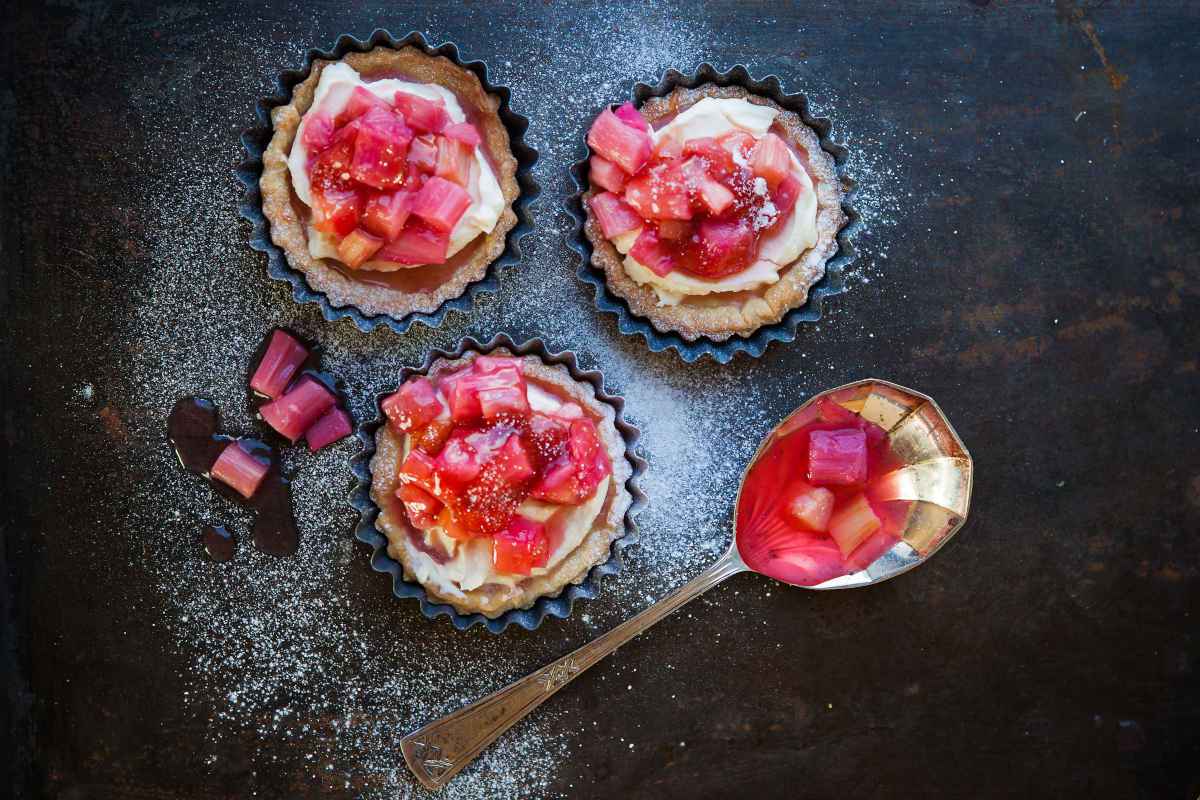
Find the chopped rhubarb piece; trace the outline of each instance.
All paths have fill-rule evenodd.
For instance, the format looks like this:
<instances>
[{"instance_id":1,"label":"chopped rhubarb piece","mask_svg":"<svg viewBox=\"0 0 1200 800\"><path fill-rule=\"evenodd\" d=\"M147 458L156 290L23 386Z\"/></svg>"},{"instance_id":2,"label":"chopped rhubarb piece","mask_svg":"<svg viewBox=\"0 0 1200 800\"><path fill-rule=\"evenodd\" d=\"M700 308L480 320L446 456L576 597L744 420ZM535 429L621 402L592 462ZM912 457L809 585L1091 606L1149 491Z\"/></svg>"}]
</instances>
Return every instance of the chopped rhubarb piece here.
<instances>
[{"instance_id":1,"label":"chopped rhubarb piece","mask_svg":"<svg viewBox=\"0 0 1200 800\"><path fill-rule=\"evenodd\" d=\"M438 473L451 483L463 486L474 480L479 474L481 467L476 450L464 439L452 435L435 459L435 466Z\"/></svg>"},{"instance_id":2,"label":"chopped rhubarb piece","mask_svg":"<svg viewBox=\"0 0 1200 800\"><path fill-rule=\"evenodd\" d=\"M692 230L692 226L691 222L683 220L660 220L656 226L659 239L677 241L683 239L689 235Z\"/></svg>"},{"instance_id":3,"label":"chopped rhubarb piece","mask_svg":"<svg viewBox=\"0 0 1200 800\"><path fill-rule=\"evenodd\" d=\"M614 113L621 121L638 131L647 131L649 127L649 123L637 108L630 102L625 102L616 109Z\"/></svg>"},{"instance_id":4,"label":"chopped rhubarb piece","mask_svg":"<svg viewBox=\"0 0 1200 800\"><path fill-rule=\"evenodd\" d=\"M624 196L625 200L638 214L647 219L690 219L692 215L691 203L683 176L681 165L650 169L627 182Z\"/></svg>"},{"instance_id":5,"label":"chopped rhubarb piece","mask_svg":"<svg viewBox=\"0 0 1200 800\"><path fill-rule=\"evenodd\" d=\"M506 527L493 537L493 564L496 571L505 574L530 575L532 569L545 566L549 555L549 548L544 524L536 522L517 516L512 519Z\"/></svg>"},{"instance_id":6,"label":"chopped rhubarb piece","mask_svg":"<svg viewBox=\"0 0 1200 800\"><path fill-rule=\"evenodd\" d=\"M719 136L716 140L722 148L726 150L736 164L748 165L756 142L755 138L750 134L741 130L734 130Z\"/></svg>"},{"instance_id":7,"label":"chopped rhubarb piece","mask_svg":"<svg viewBox=\"0 0 1200 800\"><path fill-rule=\"evenodd\" d=\"M479 390L477 394L483 416L487 419L494 419L503 414L523 415L528 413L530 409L525 393L520 387L504 387L498 388Z\"/></svg>"},{"instance_id":8,"label":"chopped rhubarb piece","mask_svg":"<svg viewBox=\"0 0 1200 800\"><path fill-rule=\"evenodd\" d=\"M415 138L410 145L408 155L408 160L412 169L427 174L433 174L437 166L438 148L436 139L428 135Z\"/></svg>"},{"instance_id":9,"label":"chopped rhubarb piece","mask_svg":"<svg viewBox=\"0 0 1200 800\"><path fill-rule=\"evenodd\" d=\"M769 186L774 188L788 175L791 165L791 159L787 144L776 134L769 132L756 143L752 152L751 163L751 168L755 175L763 177Z\"/></svg>"},{"instance_id":10,"label":"chopped rhubarb piece","mask_svg":"<svg viewBox=\"0 0 1200 800\"><path fill-rule=\"evenodd\" d=\"M537 452L545 459L559 452L569 433L569 427L567 423L557 417L538 413L534 413L530 416L529 423L530 438Z\"/></svg>"},{"instance_id":11,"label":"chopped rhubarb piece","mask_svg":"<svg viewBox=\"0 0 1200 800\"><path fill-rule=\"evenodd\" d=\"M669 160L679 158L683 155L683 144L673 137L664 137L653 147L653 156L658 159Z\"/></svg>"},{"instance_id":12,"label":"chopped rhubarb piece","mask_svg":"<svg viewBox=\"0 0 1200 800\"><path fill-rule=\"evenodd\" d=\"M707 160L702 156L697 155L689 157L683 164L682 170L689 187L696 192L701 201L711 214L718 215L724 211L734 200L734 194L726 187L711 177L707 168Z\"/></svg>"},{"instance_id":13,"label":"chopped rhubarb piece","mask_svg":"<svg viewBox=\"0 0 1200 800\"><path fill-rule=\"evenodd\" d=\"M466 122L449 125L442 132L445 137L459 141L471 148L479 146L482 140L481 136L475 126Z\"/></svg>"},{"instance_id":14,"label":"chopped rhubarb piece","mask_svg":"<svg viewBox=\"0 0 1200 800\"><path fill-rule=\"evenodd\" d=\"M825 532L834 506L835 498L831 490L800 483L793 490L794 494L787 502L786 510L789 516L804 527L815 532Z\"/></svg>"},{"instance_id":15,"label":"chopped rhubarb piece","mask_svg":"<svg viewBox=\"0 0 1200 800\"><path fill-rule=\"evenodd\" d=\"M360 190L352 188L347 190L331 189L313 192L313 225L317 230L339 236L346 236L356 228L363 205L363 196Z\"/></svg>"},{"instance_id":16,"label":"chopped rhubarb piece","mask_svg":"<svg viewBox=\"0 0 1200 800\"><path fill-rule=\"evenodd\" d=\"M427 377L417 376L408 380L394 393L383 399L381 406L391 425L398 432L407 433L426 426L435 420L442 412L442 406L434 386Z\"/></svg>"},{"instance_id":17,"label":"chopped rhubarb piece","mask_svg":"<svg viewBox=\"0 0 1200 800\"><path fill-rule=\"evenodd\" d=\"M784 219L793 209L800 194L803 190L803 185L797 177L789 172L786 176L772 192L772 201L779 213L780 220Z\"/></svg>"},{"instance_id":18,"label":"chopped rhubarb piece","mask_svg":"<svg viewBox=\"0 0 1200 800\"><path fill-rule=\"evenodd\" d=\"M435 174L465 188L470 184L471 167L474 160L473 148L458 140L442 136L438 141L438 153Z\"/></svg>"},{"instance_id":19,"label":"chopped rhubarb piece","mask_svg":"<svg viewBox=\"0 0 1200 800\"><path fill-rule=\"evenodd\" d=\"M390 112L390 107L385 100L379 97L362 86L356 86L353 90L350 97L342 111L338 115L334 121L337 127L341 127L362 116L372 109L380 109Z\"/></svg>"},{"instance_id":20,"label":"chopped rhubarb piece","mask_svg":"<svg viewBox=\"0 0 1200 800\"><path fill-rule=\"evenodd\" d=\"M297 441L309 427L336 404L336 396L323 384L311 376L305 375L291 389L271 402L264 405L259 410L262 417L273 429L286 438L293 442Z\"/></svg>"},{"instance_id":21,"label":"chopped rhubarb piece","mask_svg":"<svg viewBox=\"0 0 1200 800\"><path fill-rule=\"evenodd\" d=\"M605 237L610 239L643 226L643 220L632 207L620 197L610 192L604 192L590 197L589 204Z\"/></svg>"},{"instance_id":22,"label":"chopped rhubarb piece","mask_svg":"<svg viewBox=\"0 0 1200 800\"><path fill-rule=\"evenodd\" d=\"M548 465L543 471L540 479L530 492L530 497L547 502L565 505L578 504L578 470L568 454L563 454Z\"/></svg>"},{"instance_id":23,"label":"chopped rhubarb piece","mask_svg":"<svg viewBox=\"0 0 1200 800\"><path fill-rule=\"evenodd\" d=\"M674 269L674 258L666 247L662 244L656 231L648 225L642 231L629 252L630 256L639 263L645 266L659 276L665 276Z\"/></svg>"},{"instance_id":24,"label":"chopped rhubarb piece","mask_svg":"<svg viewBox=\"0 0 1200 800\"><path fill-rule=\"evenodd\" d=\"M348 266L356 269L371 258L384 245L384 239L366 232L361 228L357 228L340 241L337 248L339 260Z\"/></svg>"},{"instance_id":25,"label":"chopped rhubarb piece","mask_svg":"<svg viewBox=\"0 0 1200 800\"><path fill-rule=\"evenodd\" d=\"M584 417L571 422L568 444L568 451L576 465L588 465L601 447L597 430L593 421Z\"/></svg>"},{"instance_id":26,"label":"chopped rhubarb piece","mask_svg":"<svg viewBox=\"0 0 1200 800\"><path fill-rule=\"evenodd\" d=\"M410 220L405 226L399 237L385 245L376 255L375 260L410 265L441 264L446 262L450 236L449 232L436 230L424 223Z\"/></svg>"},{"instance_id":27,"label":"chopped rhubarb piece","mask_svg":"<svg viewBox=\"0 0 1200 800\"><path fill-rule=\"evenodd\" d=\"M453 421L448 419L439 419L412 433L413 446L431 454L435 454L439 452L452 431L454 426Z\"/></svg>"},{"instance_id":28,"label":"chopped rhubarb piece","mask_svg":"<svg viewBox=\"0 0 1200 800\"><path fill-rule=\"evenodd\" d=\"M866 435L862 430L856 428L827 431L815 430L810 433L807 477L810 482L820 485L851 485L865 482L867 473L867 458Z\"/></svg>"},{"instance_id":29,"label":"chopped rhubarb piece","mask_svg":"<svg viewBox=\"0 0 1200 800\"><path fill-rule=\"evenodd\" d=\"M518 388L524 395L526 386L522 372L517 367L509 365L495 365L488 369L472 369L462 381L476 391L505 388Z\"/></svg>"},{"instance_id":30,"label":"chopped rhubarb piece","mask_svg":"<svg viewBox=\"0 0 1200 800\"><path fill-rule=\"evenodd\" d=\"M755 243L755 234L752 228L743 220L709 218L701 221L697 233L699 240L699 258L688 264L688 269L708 278L716 278L731 274L745 267Z\"/></svg>"},{"instance_id":31,"label":"chopped rhubarb piece","mask_svg":"<svg viewBox=\"0 0 1200 800\"><path fill-rule=\"evenodd\" d=\"M310 452L315 452L328 445L343 439L352 432L352 421L348 413L342 408L335 406L328 411L304 433Z\"/></svg>"},{"instance_id":32,"label":"chopped rhubarb piece","mask_svg":"<svg viewBox=\"0 0 1200 800\"><path fill-rule=\"evenodd\" d=\"M438 517L437 523L447 535L454 539L461 540L467 540L476 537L476 533L460 521L449 506L443 508Z\"/></svg>"},{"instance_id":33,"label":"chopped rhubarb piece","mask_svg":"<svg viewBox=\"0 0 1200 800\"><path fill-rule=\"evenodd\" d=\"M395 108L403 116L406 123L410 128L423 133L441 133L449 122L449 117L441 101L433 101L404 92L397 92L395 96Z\"/></svg>"},{"instance_id":34,"label":"chopped rhubarb piece","mask_svg":"<svg viewBox=\"0 0 1200 800\"><path fill-rule=\"evenodd\" d=\"M507 369L514 369L520 372L524 372L524 360L520 358L501 356L482 355L475 359L472 366L475 371L482 374L488 374Z\"/></svg>"},{"instance_id":35,"label":"chopped rhubarb piece","mask_svg":"<svg viewBox=\"0 0 1200 800\"><path fill-rule=\"evenodd\" d=\"M239 441L233 441L228 444L214 463L210 472L212 478L228 485L244 497L249 498L255 493L269 469L270 463L259 458L247 451Z\"/></svg>"},{"instance_id":36,"label":"chopped rhubarb piece","mask_svg":"<svg viewBox=\"0 0 1200 800\"><path fill-rule=\"evenodd\" d=\"M602 481L612 473L612 466L607 453L603 450L598 450L594 455L590 464L585 466L580 472L578 494L582 501L592 496Z\"/></svg>"},{"instance_id":37,"label":"chopped rhubarb piece","mask_svg":"<svg viewBox=\"0 0 1200 800\"><path fill-rule=\"evenodd\" d=\"M598 155L593 155L590 159L590 180L597 186L610 192L619 193L623 191L628 177L622 169L612 162Z\"/></svg>"},{"instance_id":38,"label":"chopped rhubarb piece","mask_svg":"<svg viewBox=\"0 0 1200 800\"><path fill-rule=\"evenodd\" d=\"M437 479L434 460L430 455L417 448L409 451L397 475L397 480L403 484L413 484L421 487L432 493L437 494L439 483Z\"/></svg>"},{"instance_id":39,"label":"chopped rhubarb piece","mask_svg":"<svg viewBox=\"0 0 1200 800\"><path fill-rule=\"evenodd\" d=\"M471 204L471 197L462 187L442 177L432 177L414 197L412 213L422 219L434 230L446 233L451 232Z\"/></svg>"},{"instance_id":40,"label":"chopped rhubarb piece","mask_svg":"<svg viewBox=\"0 0 1200 800\"><path fill-rule=\"evenodd\" d=\"M701 137L687 140L683 146L683 156L698 156L703 162L709 175L718 179L723 179L732 173L735 167L731 153L720 144L717 139L710 137Z\"/></svg>"},{"instance_id":41,"label":"chopped rhubarb piece","mask_svg":"<svg viewBox=\"0 0 1200 800\"><path fill-rule=\"evenodd\" d=\"M426 530L435 526L438 522L438 515L442 509L442 502L415 484L405 484L396 490L396 495L404 506L406 514L413 527L419 530Z\"/></svg>"},{"instance_id":42,"label":"chopped rhubarb piece","mask_svg":"<svg viewBox=\"0 0 1200 800\"><path fill-rule=\"evenodd\" d=\"M598 154L616 164L628 174L632 175L638 172L650 157L652 145L648 132L644 130L640 131L625 123L610 110L606 109L597 118L590 129L587 139L589 146Z\"/></svg>"},{"instance_id":43,"label":"chopped rhubarb piece","mask_svg":"<svg viewBox=\"0 0 1200 800\"><path fill-rule=\"evenodd\" d=\"M829 520L828 533L836 543L843 556L846 557L868 537L881 527L881 522L874 512L865 495L861 493L834 512Z\"/></svg>"},{"instance_id":44,"label":"chopped rhubarb piece","mask_svg":"<svg viewBox=\"0 0 1200 800\"><path fill-rule=\"evenodd\" d=\"M411 191L403 190L375 193L367 202L360 221L361 228L387 241L393 240L399 237L410 214L414 195Z\"/></svg>"},{"instance_id":45,"label":"chopped rhubarb piece","mask_svg":"<svg viewBox=\"0 0 1200 800\"><path fill-rule=\"evenodd\" d=\"M482 412L477 392L467 379L468 373L460 373L446 379L442 385L450 407L452 419L457 423L470 421L482 417Z\"/></svg>"},{"instance_id":46,"label":"chopped rhubarb piece","mask_svg":"<svg viewBox=\"0 0 1200 800\"><path fill-rule=\"evenodd\" d=\"M407 166L406 157L413 133L394 113L382 108L372 108L359 119L360 129L355 141L353 161L350 170L351 176L360 183L378 189L394 188L404 183Z\"/></svg>"},{"instance_id":47,"label":"chopped rhubarb piece","mask_svg":"<svg viewBox=\"0 0 1200 800\"><path fill-rule=\"evenodd\" d=\"M334 121L326 114L316 114L305 118L304 123L304 130L301 136L301 142L309 150L310 158L316 153L325 149L331 144L335 130Z\"/></svg>"},{"instance_id":48,"label":"chopped rhubarb piece","mask_svg":"<svg viewBox=\"0 0 1200 800\"><path fill-rule=\"evenodd\" d=\"M250 388L260 394L273 399L282 394L303 365L309 354L307 350L294 337L282 330L274 330L270 342L250 381Z\"/></svg>"},{"instance_id":49,"label":"chopped rhubarb piece","mask_svg":"<svg viewBox=\"0 0 1200 800\"><path fill-rule=\"evenodd\" d=\"M503 481L510 484L519 484L527 480L535 475L535 471L531 458L519 436L511 435L492 461L496 466L498 474Z\"/></svg>"}]
</instances>

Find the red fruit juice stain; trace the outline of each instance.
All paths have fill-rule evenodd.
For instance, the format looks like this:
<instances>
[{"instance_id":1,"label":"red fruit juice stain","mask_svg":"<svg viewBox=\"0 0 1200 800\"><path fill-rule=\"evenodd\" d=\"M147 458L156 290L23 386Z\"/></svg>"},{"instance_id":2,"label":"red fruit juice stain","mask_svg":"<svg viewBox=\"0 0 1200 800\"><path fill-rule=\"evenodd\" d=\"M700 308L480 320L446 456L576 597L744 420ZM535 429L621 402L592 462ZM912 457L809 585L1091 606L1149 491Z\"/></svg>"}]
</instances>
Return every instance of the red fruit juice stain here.
<instances>
[{"instance_id":1,"label":"red fruit juice stain","mask_svg":"<svg viewBox=\"0 0 1200 800\"><path fill-rule=\"evenodd\" d=\"M207 554L213 561L224 562L232 559L236 549L236 537L224 524L206 524L201 526L201 540Z\"/></svg>"},{"instance_id":2,"label":"red fruit juice stain","mask_svg":"<svg viewBox=\"0 0 1200 800\"><path fill-rule=\"evenodd\" d=\"M252 497L245 498L235 490L211 478L211 468L224 448L236 438L219 433L219 411L210 400L189 395L177 401L168 419L168 437L183 467L190 472L204 478L217 493L256 513L251 533L255 547L261 551L276 556L293 555L298 548L298 531L293 510L289 482L280 472L279 457L275 450L261 440L245 437L236 440L251 454L270 459L270 468Z\"/></svg>"},{"instance_id":3,"label":"red fruit juice stain","mask_svg":"<svg viewBox=\"0 0 1200 800\"><path fill-rule=\"evenodd\" d=\"M907 501L882 501L871 491L881 477L898 466L890 456L886 433L878 426L825 398L800 412L778 429L769 445L747 473L738 502L736 520L737 548L745 563L755 571L795 585L809 586L864 569L892 548L903 532L911 504ZM867 468L865 481L847 484L821 484L810 482L809 457L811 434L815 431L842 431L854 429L865 432ZM798 495L816 488L826 489L834 495L833 511L826 530L812 530L789 513L789 504ZM845 551L831 531L841 535L846 528L862 535L857 540L842 536L843 545L853 544ZM855 526L856 516L873 519L869 526Z\"/></svg>"}]
</instances>

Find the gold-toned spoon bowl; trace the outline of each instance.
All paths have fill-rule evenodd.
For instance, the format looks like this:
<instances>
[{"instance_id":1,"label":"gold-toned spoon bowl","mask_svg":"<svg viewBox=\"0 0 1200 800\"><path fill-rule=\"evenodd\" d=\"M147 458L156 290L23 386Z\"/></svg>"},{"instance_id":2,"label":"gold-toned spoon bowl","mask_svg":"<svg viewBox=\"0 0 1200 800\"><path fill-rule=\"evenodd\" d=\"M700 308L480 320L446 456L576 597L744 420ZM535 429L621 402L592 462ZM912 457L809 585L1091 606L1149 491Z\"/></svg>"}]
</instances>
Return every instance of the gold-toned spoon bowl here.
<instances>
[{"instance_id":1,"label":"gold-toned spoon bowl","mask_svg":"<svg viewBox=\"0 0 1200 800\"><path fill-rule=\"evenodd\" d=\"M827 589L856 588L884 581L922 564L961 528L969 511L973 474L972 458L935 401L916 391L879 379L864 379L815 395L785 418L763 441L743 473L738 493L739 505L747 475L775 442L806 424L806 411L824 397L885 430L890 468L873 483L873 499L908 503L897 543L862 569L802 588ZM502 733L592 665L675 610L732 575L751 570L741 556L735 515L735 537L728 550L700 575L635 616L573 652L494 693L406 736L400 743L404 759L423 786L433 790L442 787Z\"/></svg>"}]
</instances>

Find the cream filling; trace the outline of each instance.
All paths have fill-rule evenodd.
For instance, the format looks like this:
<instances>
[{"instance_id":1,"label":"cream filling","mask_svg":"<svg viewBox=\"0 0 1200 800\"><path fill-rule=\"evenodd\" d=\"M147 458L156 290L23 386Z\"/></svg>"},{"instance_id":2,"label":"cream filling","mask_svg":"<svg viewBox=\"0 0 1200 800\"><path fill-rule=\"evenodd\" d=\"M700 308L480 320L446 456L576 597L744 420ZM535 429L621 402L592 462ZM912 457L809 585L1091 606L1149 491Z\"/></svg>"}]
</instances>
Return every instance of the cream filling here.
<instances>
[{"instance_id":1,"label":"cream filling","mask_svg":"<svg viewBox=\"0 0 1200 800\"><path fill-rule=\"evenodd\" d=\"M528 577L496 572L493 567L491 538L483 538L461 541L448 536L439 525L424 532L426 545L437 546L451 555L445 563L439 564L431 556L405 543L411 558L411 570L420 583L434 585L443 596L463 597L465 593L487 584L513 587ZM611 481L604 481L586 502L577 506L563 506L526 499L518 509L517 515L562 531L560 543L549 555L546 566L531 570L531 577L546 574L579 547L601 513ZM536 386L529 384L527 394L532 411L552 414L564 405L558 398ZM411 447L411 440L407 435L402 447L405 457Z\"/></svg>"},{"instance_id":2,"label":"cream filling","mask_svg":"<svg viewBox=\"0 0 1200 800\"><path fill-rule=\"evenodd\" d=\"M781 227L760 239L757 260L741 272L715 280L700 278L675 270L662 277L627 254L641 228L614 238L612 242L624 258L624 269L637 284L650 286L658 296L660 306L678 305L685 297L716 293L746 291L778 282L780 270L794 261L817 241L816 219L817 203L811 179L794 153L790 153L793 175L801 182L802 190L791 215ZM682 143L692 138L717 137L735 130L741 130L758 138L766 134L778 113L776 109L750 103L743 99L704 98L657 131L651 133L655 144L668 137Z\"/></svg>"},{"instance_id":3,"label":"cream filling","mask_svg":"<svg viewBox=\"0 0 1200 800\"><path fill-rule=\"evenodd\" d=\"M302 137L311 114L318 112L335 117L344 109L356 87L361 86L391 104L396 92L401 91L430 100L442 100L452 123L466 122L466 116L453 93L439 85L414 83L396 79L385 79L367 82L351 67L344 63L337 63L323 70L316 90L312 107L301 121L288 158L288 165L294 190L298 198L308 206L313 206L307 165L309 154ZM451 233L447 257L453 256L478 236L492 231L503 211L504 199L500 186L481 149L477 145L467 188L472 202ZM307 229L310 255L316 258L337 258L337 237L315 230L310 224ZM398 266L389 262L367 261L360 269L394 270Z\"/></svg>"}]
</instances>

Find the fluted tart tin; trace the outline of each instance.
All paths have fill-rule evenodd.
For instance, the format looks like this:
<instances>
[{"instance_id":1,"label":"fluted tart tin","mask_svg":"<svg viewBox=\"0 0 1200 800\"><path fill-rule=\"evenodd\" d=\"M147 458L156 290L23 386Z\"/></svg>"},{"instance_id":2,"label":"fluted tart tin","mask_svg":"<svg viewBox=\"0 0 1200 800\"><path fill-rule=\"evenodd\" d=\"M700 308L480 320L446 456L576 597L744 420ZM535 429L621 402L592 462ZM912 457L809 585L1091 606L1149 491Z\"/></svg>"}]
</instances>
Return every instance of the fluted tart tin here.
<instances>
[{"instance_id":1,"label":"fluted tart tin","mask_svg":"<svg viewBox=\"0 0 1200 800\"><path fill-rule=\"evenodd\" d=\"M809 289L805 303L786 312L780 320L762 325L747 334L734 334L723 340L702 334L691 338L657 324L632 308L629 301L611 289L604 271L594 260L595 250L585 230L588 215L583 203L591 187L589 176L590 147L583 140L579 159L569 167L575 190L565 204L575 223L568 235L568 244L580 257L578 279L592 286L597 309L615 315L620 333L642 337L651 351L673 350L688 363L706 357L725 365L741 352L752 358L760 357L772 341L791 342L796 338L798 325L820 320L824 299L845 291L844 271L857 255L851 239L861 226L860 217L852 205L856 182L845 172L848 150L831 138L832 124L827 118L812 117L805 94L784 92L776 75L755 79L743 64L722 72L705 62L689 75L669 69L656 84L638 83L632 89L632 101L640 108L648 99L666 97L679 88L694 89L710 84L717 87L739 87L748 93L770 99L785 111L794 112L815 134L822 150L831 156L841 193L840 209L845 219L836 232L836 250L825 262L823 275Z\"/></svg>"},{"instance_id":2,"label":"fluted tart tin","mask_svg":"<svg viewBox=\"0 0 1200 800\"><path fill-rule=\"evenodd\" d=\"M547 365L564 367L574 381L590 386L596 401L613 408L615 426L624 446L624 456L629 466L629 478L623 483L631 501L622 518L622 533L610 543L607 560L590 568L580 582L567 584L556 595L538 597L529 608L510 609L492 618L480 613L463 613L449 604L432 597L420 583L405 576L403 565L388 552L388 539L376 524L382 511L371 495L372 475L371 466L376 450L376 434L386 421L381 402L394 388L376 398L377 416L359 427L356 433L362 449L350 462L355 484L349 499L361 518L355 529L355 538L371 547L371 565L376 571L391 575L394 595L398 598L416 600L423 615L430 619L446 616L459 631L479 625L494 633L501 633L512 624L533 631L548 617L567 618L577 600L597 597L603 577L617 574L622 567L622 551L639 541L636 517L647 501L637 482L647 467L644 459L635 452L640 432L623 418L624 399L606 392L601 372L581 370L572 351L552 352L540 338L517 343L506 334L500 334L485 342L469 337L461 340L453 350L433 349L418 368L405 367L399 373L397 386L414 376L429 374L438 362L458 360L470 352L486 354L499 350L518 356L535 356Z\"/></svg>"},{"instance_id":3,"label":"fluted tart tin","mask_svg":"<svg viewBox=\"0 0 1200 800\"><path fill-rule=\"evenodd\" d=\"M521 240L532 231L533 223L530 207L540 190L531 173L539 154L523 140L529 120L511 109L509 88L490 82L486 63L478 60L464 61L456 44L447 42L434 46L418 31L398 38L380 28L364 40L343 34L329 50L312 49L307 53L302 68L283 71L277 78L275 93L256 102L256 124L242 133L241 139L246 157L236 171L244 190L238 211L250 224L249 247L266 254L268 276L291 285L294 302L317 305L326 321L349 320L361 331L368 332L381 325L403 334L417 321L433 328L441 324L450 309L469 314L477 293L495 293L499 287L498 272L521 263ZM517 195L511 205L517 221L505 238L503 251L487 265L482 277L466 285L460 295L446 299L430 311L419 310L396 316L385 313L365 312L352 303L335 302L327 293L314 288L307 274L291 265L283 249L272 240L271 224L265 215L260 181L264 171L264 155L274 135L272 110L292 102L293 90L310 75L317 61L338 62L350 53L365 53L380 48L402 49L411 46L430 56L440 56L477 76L483 91L499 100L497 114L507 133L511 152L516 161Z\"/></svg>"}]
</instances>

